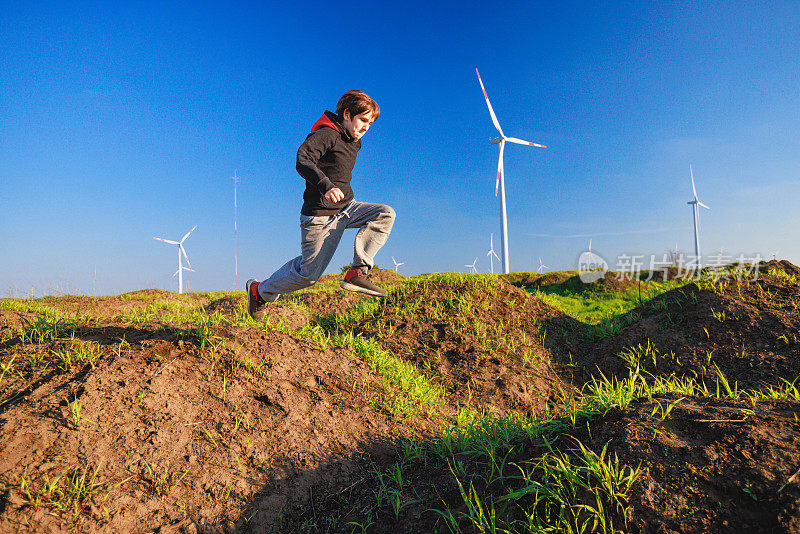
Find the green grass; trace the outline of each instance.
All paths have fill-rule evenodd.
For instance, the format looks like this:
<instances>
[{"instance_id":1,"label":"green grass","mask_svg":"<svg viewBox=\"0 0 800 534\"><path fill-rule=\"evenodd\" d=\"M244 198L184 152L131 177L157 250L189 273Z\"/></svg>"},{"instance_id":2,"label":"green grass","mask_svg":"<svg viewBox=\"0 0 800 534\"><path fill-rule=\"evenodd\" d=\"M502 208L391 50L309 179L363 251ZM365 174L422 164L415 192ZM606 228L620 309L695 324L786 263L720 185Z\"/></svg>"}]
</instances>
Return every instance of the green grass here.
<instances>
[{"instance_id":1,"label":"green grass","mask_svg":"<svg viewBox=\"0 0 800 534\"><path fill-rule=\"evenodd\" d=\"M610 292L606 293L588 290L581 290L568 283L571 279L563 283L545 287L541 290L533 290L531 293L579 321L589 324L598 324L624 314L641 305L668 291L685 285L686 281L657 281L641 282L641 288L637 286L631 287L622 292Z\"/></svg>"}]
</instances>

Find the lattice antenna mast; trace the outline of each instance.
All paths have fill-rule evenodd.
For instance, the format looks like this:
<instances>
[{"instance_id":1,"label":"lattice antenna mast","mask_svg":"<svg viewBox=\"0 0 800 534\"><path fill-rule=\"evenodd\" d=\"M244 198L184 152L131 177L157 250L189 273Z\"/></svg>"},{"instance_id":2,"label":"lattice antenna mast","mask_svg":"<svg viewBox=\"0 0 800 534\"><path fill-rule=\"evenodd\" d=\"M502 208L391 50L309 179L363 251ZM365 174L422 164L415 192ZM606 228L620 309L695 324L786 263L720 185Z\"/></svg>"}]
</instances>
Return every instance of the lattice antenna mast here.
<instances>
[{"instance_id":1,"label":"lattice antenna mast","mask_svg":"<svg viewBox=\"0 0 800 534\"><path fill-rule=\"evenodd\" d=\"M237 201L237 185L239 181L236 170L232 178L234 185L234 261L235 279L234 288L238 288L238 224Z\"/></svg>"}]
</instances>

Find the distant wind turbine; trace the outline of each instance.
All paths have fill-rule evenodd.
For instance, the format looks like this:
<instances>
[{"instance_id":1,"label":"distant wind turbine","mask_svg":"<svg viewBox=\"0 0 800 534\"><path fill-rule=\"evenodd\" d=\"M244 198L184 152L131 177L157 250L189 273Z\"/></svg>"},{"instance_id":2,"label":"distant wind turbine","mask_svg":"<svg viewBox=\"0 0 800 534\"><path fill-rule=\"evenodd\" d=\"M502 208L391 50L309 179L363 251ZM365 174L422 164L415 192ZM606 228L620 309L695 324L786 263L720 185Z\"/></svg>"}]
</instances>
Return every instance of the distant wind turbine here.
<instances>
[{"instance_id":1,"label":"distant wind turbine","mask_svg":"<svg viewBox=\"0 0 800 534\"><path fill-rule=\"evenodd\" d=\"M394 269L396 273L397 271L398 273L398 267L405 264L403 263L405 262L397 262L393 256L392 259L392 260L395 265Z\"/></svg>"},{"instance_id":2,"label":"distant wind turbine","mask_svg":"<svg viewBox=\"0 0 800 534\"><path fill-rule=\"evenodd\" d=\"M539 266L537 270L537 272L541 273L543 269L548 268L549 270L549 267L543 264L542 261L541 257L539 257Z\"/></svg>"},{"instance_id":3,"label":"distant wind turbine","mask_svg":"<svg viewBox=\"0 0 800 534\"><path fill-rule=\"evenodd\" d=\"M472 273L473 273L477 274L478 272L475 266L476 263L478 259L477 256L472 264L465 264L465 267L472 271Z\"/></svg>"},{"instance_id":4,"label":"distant wind turbine","mask_svg":"<svg viewBox=\"0 0 800 534\"><path fill-rule=\"evenodd\" d=\"M493 248L493 234L490 234L490 248L487 254L487 255L490 259L490 271L493 275L493 259L496 258L500 261L500 259L495 252Z\"/></svg>"},{"instance_id":5,"label":"distant wind turbine","mask_svg":"<svg viewBox=\"0 0 800 534\"><path fill-rule=\"evenodd\" d=\"M772 259L773 261L776 260L776 256L781 252L778 250L777 250L770 255L772 255Z\"/></svg>"},{"instance_id":6,"label":"distant wind turbine","mask_svg":"<svg viewBox=\"0 0 800 534\"><path fill-rule=\"evenodd\" d=\"M504 175L503 156L505 143L508 142L542 148L547 148L543 145L534 143L520 139L511 137L506 137L503 132L491 105L477 68L475 69L489 110L492 121L500 136L491 140L491 144L498 144L499 148L499 155L495 194L497 195L499 189L501 196L502 232L501 240L503 272L509 274L509 263L507 225L506 203L504 183Z\"/></svg>"},{"instance_id":7,"label":"distant wind turbine","mask_svg":"<svg viewBox=\"0 0 800 534\"><path fill-rule=\"evenodd\" d=\"M668 255L669 255L672 266L679 267L681 263L681 260L679 252L677 243L676 243L674 252L670 251L668 251Z\"/></svg>"},{"instance_id":8,"label":"distant wind turbine","mask_svg":"<svg viewBox=\"0 0 800 534\"><path fill-rule=\"evenodd\" d=\"M695 240L694 242L695 246L695 255L697 263L697 268L701 267L701 261L699 241L699 210L698 205L710 210L711 208L699 201L696 191L695 184L693 177L693 172L691 164L690 167L690 173L693 191L693 200L686 203L692 205L693 211L694 234Z\"/></svg>"},{"instance_id":9,"label":"distant wind turbine","mask_svg":"<svg viewBox=\"0 0 800 534\"><path fill-rule=\"evenodd\" d=\"M191 230L184 235L182 239L178 242L162 238L154 237L155 240L158 240L169 244L178 245L178 269L172 276L178 275L179 287L179 293L183 293L183 283L182 274L183 270L186 270L194 272L190 264L188 257L182 244L196 228L196 224ZM188 267L184 267L182 264L181 253L186 260Z\"/></svg>"}]
</instances>

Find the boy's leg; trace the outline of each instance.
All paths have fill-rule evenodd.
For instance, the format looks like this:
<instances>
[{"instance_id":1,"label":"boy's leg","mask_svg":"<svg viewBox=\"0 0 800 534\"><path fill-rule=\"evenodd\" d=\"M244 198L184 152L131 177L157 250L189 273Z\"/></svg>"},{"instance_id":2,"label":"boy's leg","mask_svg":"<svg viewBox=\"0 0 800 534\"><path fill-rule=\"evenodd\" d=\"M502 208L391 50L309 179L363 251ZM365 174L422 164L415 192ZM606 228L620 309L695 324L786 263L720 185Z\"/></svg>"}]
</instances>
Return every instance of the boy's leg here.
<instances>
[{"instance_id":1,"label":"boy's leg","mask_svg":"<svg viewBox=\"0 0 800 534\"><path fill-rule=\"evenodd\" d=\"M288 293L313 285L324 272L335 252L343 233L347 226L345 220L338 216L301 216L301 255L289 261L280 268L269 278L258 284L258 292L265 301L270 302L277 300L279 294Z\"/></svg>"},{"instance_id":2,"label":"boy's leg","mask_svg":"<svg viewBox=\"0 0 800 534\"><path fill-rule=\"evenodd\" d=\"M355 238L354 250L353 269L361 268L368 272L374 265L374 256L385 243L392 229L396 217L395 212L389 205L355 202L352 209L347 210L349 215L346 228L360 228Z\"/></svg>"},{"instance_id":3,"label":"boy's leg","mask_svg":"<svg viewBox=\"0 0 800 534\"><path fill-rule=\"evenodd\" d=\"M387 291L375 284L367 273L374 265L374 256L385 242L392 228L395 218L395 212L391 207L381 204L355 203L348 209L347 228L360 228L355 238L353 268L347 272L341 287L350 291L354 291L376 296L387 296Z\"/></svg>"}]
</instances>

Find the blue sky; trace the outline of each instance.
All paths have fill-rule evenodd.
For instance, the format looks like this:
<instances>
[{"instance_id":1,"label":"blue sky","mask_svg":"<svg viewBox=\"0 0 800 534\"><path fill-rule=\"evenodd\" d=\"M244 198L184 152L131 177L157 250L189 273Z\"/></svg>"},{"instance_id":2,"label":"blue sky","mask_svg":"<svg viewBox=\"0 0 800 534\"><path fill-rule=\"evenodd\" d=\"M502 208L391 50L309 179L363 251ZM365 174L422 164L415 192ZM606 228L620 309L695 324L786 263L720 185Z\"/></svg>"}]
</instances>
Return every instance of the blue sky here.
<instances>
[{"instance_id":1,"label":"blue sky","mask_svg":"<svg viewBox=\"0 0 800 534\"><path fill-rule=\"evenodd\" d=\"M726 255L778 255L799 264L800 132L799 94L800 2L520 2L516 3L414 2L401 3L249 2L183 4L104 2L56 3L2 1L0 23L0 296L52 289L80 293L112 294L149 287L176 290L174 249L151 238L176 239L198 224L185 246L195 271L184 276L189 291L234 288L233 173L238 172L239 286L250 276L262 279L299 252L299 210L304 183L294 169L296 151L314 121L348 89L361 88L378 101L383 113L364 139L352 182L358 200L391 204L399 215L392 235L375 260L383 268L397 257L405 274L461 270L478 255L478 270L485 271L490 232L499 250L500 208L493 191L498 151L488 140L496 135L474 73L478 67L505 134L548 145L544 150L510 144L505 155L511 269L534 270L540 257L552 269L573 269L588 243L613 266L621 255L661 256L676 245L686 254L692 251L690 163L701 200L713 208L701 212L701 247L705 256L722 249ZM329 268L332 273L351 260L353 232L348 233Z\"/></svg>"}]
</instances>

